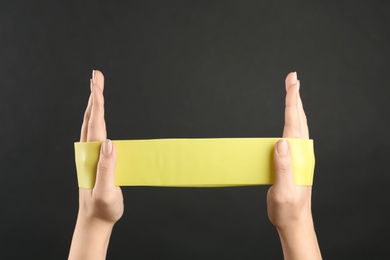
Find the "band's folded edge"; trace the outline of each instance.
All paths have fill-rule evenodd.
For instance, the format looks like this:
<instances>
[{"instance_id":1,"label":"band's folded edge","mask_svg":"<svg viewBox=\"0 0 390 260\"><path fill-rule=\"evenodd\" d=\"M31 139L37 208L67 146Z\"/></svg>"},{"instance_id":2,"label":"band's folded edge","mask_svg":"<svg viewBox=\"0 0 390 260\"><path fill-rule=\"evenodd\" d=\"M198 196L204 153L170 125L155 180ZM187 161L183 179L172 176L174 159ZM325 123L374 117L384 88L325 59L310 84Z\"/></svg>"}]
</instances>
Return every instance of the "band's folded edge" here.
<instances>
[{"instance_id":1,"label":"band's folded edge","mask_svg":"<svg viewBox=\"0 0 390 260\"><path fill-rule=\"evenodd\" d=\"M114 140L117 151L117 163L115 175L115 185L120 186L159 186L182 187L213 187L236 186L265 185L273 183L273 151L275 143L282 138L207 138L201 139L196 138L192 139L160 139L138 140ZM313 139L303 139L285 138L290 142L293 164L294 184L311 186L313 182L315 160L313 143ZM96 175L96 171L102 142L77 142L74 144L75 150L75 157L78 181L78 187L89 189L94 187Z\"/></svg>"}]
</instances>

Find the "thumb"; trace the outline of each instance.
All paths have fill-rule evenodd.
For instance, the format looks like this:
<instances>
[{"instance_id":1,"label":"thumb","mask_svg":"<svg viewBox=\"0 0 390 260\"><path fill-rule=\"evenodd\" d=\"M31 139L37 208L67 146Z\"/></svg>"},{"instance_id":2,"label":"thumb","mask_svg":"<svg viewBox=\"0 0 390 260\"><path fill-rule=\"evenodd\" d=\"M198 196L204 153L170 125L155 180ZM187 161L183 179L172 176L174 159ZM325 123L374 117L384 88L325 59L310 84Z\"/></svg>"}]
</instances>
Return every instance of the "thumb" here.
<instances>
[{"instance_id":1,"label":"thumb","mask_svg":"<svg viewBox=\"0 0 390 260\"><path fill-rule=\"evenodd\" d=\"M274 182L273 186L282 188L286 188L294 186L294 179L292 167L292 163L290 146L289 142L285 139L281 139L276 143L274 151Z\"/></svg>"},{"instance_id":2,"label":"thumb","mask_svg":"<svg viewBox=\"0 0 390 260\"><path fill-rule=\"evenodd\" d=\"M96 179L95 188L104 189L112 189L115 185L115 173L117 158L116 150L115 146L111 140L108 139L103 142L101 147L99 161L97 167L97 172Z\"/></svg>"}]
</instances>

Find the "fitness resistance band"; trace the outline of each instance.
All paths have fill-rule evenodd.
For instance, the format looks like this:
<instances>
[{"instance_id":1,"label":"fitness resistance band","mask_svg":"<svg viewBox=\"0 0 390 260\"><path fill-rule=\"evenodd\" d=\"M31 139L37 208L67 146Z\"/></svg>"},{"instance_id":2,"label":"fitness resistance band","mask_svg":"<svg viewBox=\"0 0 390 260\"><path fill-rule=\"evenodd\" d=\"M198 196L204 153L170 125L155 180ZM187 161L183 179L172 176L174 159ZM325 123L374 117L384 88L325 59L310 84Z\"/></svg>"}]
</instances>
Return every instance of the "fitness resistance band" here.
<instances>
[{"instance_id":1,"label":"fitness resistance band","mask_svg":"<svg viewBox=\"0 0 390 260\"><path fill-rule=\"evenodd\" d=\"M276 143L281 138L211 138L209 139L162 139L140 140L128 140L114 141L117 151L117 163L115 175L115 185L120 186L159 186L182 187L213 187L273 184L273 150ZM294 185L312 185L315 161L313 146L313 140L287 138L290 144L293 164ZM91 189L95 186L96 171L102 142L76 142L75 147L75 156L79 188Z\"/></svg>"}]
</instances>

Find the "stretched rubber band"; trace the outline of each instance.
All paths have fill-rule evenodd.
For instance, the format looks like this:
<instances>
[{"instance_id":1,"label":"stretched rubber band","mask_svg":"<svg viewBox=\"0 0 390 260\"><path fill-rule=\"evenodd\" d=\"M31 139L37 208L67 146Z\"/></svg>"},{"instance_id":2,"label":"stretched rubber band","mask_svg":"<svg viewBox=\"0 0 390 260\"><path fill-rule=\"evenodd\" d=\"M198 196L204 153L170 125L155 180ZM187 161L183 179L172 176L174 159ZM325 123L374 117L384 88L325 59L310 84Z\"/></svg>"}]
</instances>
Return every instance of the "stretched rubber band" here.
<instances>
[{"instance_id":1,"label":"stretched rubber band","mask_svg":"<svg viewBox=\"0 0 390 260\"><path fill-rule=\"evenodd\" d=\"M275 144L281 138L211 138L209 139L163 139L114 141L117 151L117 163L115 175L115 185L120 186L159 186L182 187L216 187L231 186L264 185L273 184L273 151ZM288 138L291 148L293 165L294 185L312 185L315 161L313 146L313 140ZM75 147L75 156L79 188L90 189L94 187L99 156L102 142L76 142Z\"/></svg>"}]
</instances>

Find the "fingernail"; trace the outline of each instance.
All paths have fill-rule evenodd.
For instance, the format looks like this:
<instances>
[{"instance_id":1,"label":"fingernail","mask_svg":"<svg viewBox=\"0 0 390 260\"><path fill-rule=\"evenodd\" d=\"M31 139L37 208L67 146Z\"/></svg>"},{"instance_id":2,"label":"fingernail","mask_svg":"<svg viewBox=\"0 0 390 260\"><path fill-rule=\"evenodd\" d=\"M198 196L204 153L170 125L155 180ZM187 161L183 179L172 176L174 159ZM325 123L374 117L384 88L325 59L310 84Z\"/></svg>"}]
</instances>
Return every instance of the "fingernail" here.
<instances>
[{"instance_id":1,"label":"fingernail","mask_svg":"<svg viewBox=\"0 0 390 260\"><path fill-rule=\"evenodd\" d=\"M92 83L96 84L94 83L96 83L95 80L95 70L92 70Z\"/></svg>"},{"instance_id":2,"label":"fingernail","mask_svg":"<svg viewBox=\"0 0 390 260\"><path fill-rule=\"evenodd\" d=\"M94 80L90 79L90 90L92 93L93 85L93 81Z\"/></svg>"},{"instance_id":3,"label":"fingernail","mask_svg":"<svg viewBox=\"0 0 390 260\"><path fill-rule=\"evenodd\" d=\"M112 141L108 139L103 142L103 146L102 153L106 155L107 155L111 154L112 150Z\"/></svg>"},{"instance_id":4,"label":"fingernail","mask_svg":"<svg viewBox=\"0 0 390 260\"><path fill-rule=\"evenodd\" d=\"M283 139L282 139L278 141L276 146L278 154L281 155L286 155L288 152L289 147L288 146L287 140Z\"/></svg>"},{"instance_id":5,"label":"fingernail","mask_svg":"<svg viewBox=\"0 0 390 260\"><path fill-rule=\"evenodd\" d=\"M293 80L294 82L297 81L297 72L293 72Z\"/></svg>"},{"instance_id":6,"label":"fingernail","mask_svg":"<svg viewBox=\"0 0 390 260\"><path fill-rule=\"evenodd\" d=\"M297 80L297 92L299 92L300 88L300 80Z\"/></svg>"}]
</instances>

